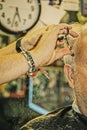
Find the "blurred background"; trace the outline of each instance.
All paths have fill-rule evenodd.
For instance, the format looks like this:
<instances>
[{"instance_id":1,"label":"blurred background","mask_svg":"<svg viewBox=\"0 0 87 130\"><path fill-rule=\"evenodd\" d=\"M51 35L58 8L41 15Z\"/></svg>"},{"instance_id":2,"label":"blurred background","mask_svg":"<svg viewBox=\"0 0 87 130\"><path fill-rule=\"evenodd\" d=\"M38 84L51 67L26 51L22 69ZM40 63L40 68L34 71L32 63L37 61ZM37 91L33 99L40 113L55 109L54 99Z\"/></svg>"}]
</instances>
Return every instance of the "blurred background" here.
<instances>
[{"instance_id":1,"label":"blurred background","mask_svg":"<svg viewBox=\"0 0 87 130\"><path fill-rule=\"evenodd\" d=\"M45 114L58 108L72 103L73 99L73 92L71 88L69 86L66 78L64 74L63 69L64 64L62 59L58 60L54 63L47 67L44 66L44 69L48 72L49 76L49 80L41 73L38 74L38 76L32 79L27 77L25 75L17 79L7 83L0 86L0 113L2 113L5 118L5 120L12 124L15 128L16 129L15 125L16 126L20 126L25 123L25 122L34 118L40 115ZM51 24L63 23L67 23L71 24L77 22L81 24L85 27L87 26L87 0L18 0L0 0L0 48L2 48L6 46L32 30L36 28L45 26Z\"/></svg>"}]
</instances>

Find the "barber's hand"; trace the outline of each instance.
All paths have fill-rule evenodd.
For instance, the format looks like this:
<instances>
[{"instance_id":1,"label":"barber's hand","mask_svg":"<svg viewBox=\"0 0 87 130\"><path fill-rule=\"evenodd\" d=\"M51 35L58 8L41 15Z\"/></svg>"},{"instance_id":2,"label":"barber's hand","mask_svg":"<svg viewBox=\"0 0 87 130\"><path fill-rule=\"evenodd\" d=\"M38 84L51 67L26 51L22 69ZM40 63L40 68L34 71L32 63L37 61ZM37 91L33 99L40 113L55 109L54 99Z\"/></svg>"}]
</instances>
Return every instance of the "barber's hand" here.
<instances>
[{"instance_id":1,"label":"barber's hand","mask_svg":"<svg viewBox=\"0 0 87 130\"><path fill-rule=\"evenodd\" d=\"M42 36L40 40L39 40L37 45L34 49L30 51L33 58L35 62L36 67L52 63L53 62L59 58L66 54L69 54L70 52L71 51L64 49L66 50L60 51L59 51L56 47L58 43L57 44L57 39L59 34L66 34L67 32L66 30L68 27L69 31L72 27L70 25L64 24L57 24L59 25L54 25L48 26L48 27L45 31L45 32ZM70 32L70 35L74 36L78 35L74 32Z\"/></svg>"},{"instance_id":2,"label":"barber's hand","mask_svg":"<svg viewBox=\"0 0 87 130\"><path fill-rule=\"evenodd\" d=\"M38 42L45 31L47 27L43 27L41 28L35 29L31 31L30 31L22 38L21 43L22 48L23 48L28 51L34 48Z\"/></svg>"},{"instance_id":3,"label":"barber's hand","mask_svg":"<svg viewBox=\"0 0 87 130\"><path fill-rule=\"evenodd\" d=\"M76 40L74 39L77 38L79 35L77 33L72 30L72 28L69 28L69 35L72 36L72 39L71 39L73 43L72 44L71 46L62 48L58 48L58 46L59 46L64 43L64 42L57 40L57 42L56 46L54 50L54 52L51 58L48 63L48 65L52 63L56 60L61 58L65 55L73 55L73 51L71 51L69 47L72 47ZM62 30L61 29L60 34L66 34L67 33L67 29L66 31L67 27L64 27L66 28ZM68 42L69 42L69 41L68 40Z\"/></svg>"}]
</instances>

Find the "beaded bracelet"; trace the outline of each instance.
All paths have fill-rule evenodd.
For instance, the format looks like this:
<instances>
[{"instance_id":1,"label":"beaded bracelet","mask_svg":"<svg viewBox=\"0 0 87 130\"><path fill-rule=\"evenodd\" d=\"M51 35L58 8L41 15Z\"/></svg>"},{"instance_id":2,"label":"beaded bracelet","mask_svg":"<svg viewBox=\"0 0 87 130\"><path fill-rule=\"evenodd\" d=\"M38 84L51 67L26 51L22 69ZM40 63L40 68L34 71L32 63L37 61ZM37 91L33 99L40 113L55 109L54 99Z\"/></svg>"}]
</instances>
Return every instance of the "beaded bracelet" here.
<instances>
[{"instance_id":1,"label":"beaded bracelet","mask_svg":"<svg viewBox=\"0 0 87 130\"><path fill-rule=\"evenodd\" d=\"M27 75L30 77L36 76L36 75L38 71L38 70L35 66L33 59L30 53L24 50L23 51L22 49L21 54L23 54L26 59L29 66L29 70L27 71Z\"/></svg>"},{"instance_id":2,"label":"beaded bracelet","mask_svg":"<svg viewBox=\"0 0 87 130\"><path fill-rule=\"evenodd\" d=\"M29 66L29 71L28 69L27 74L29 77L33 77L37 75L38 71L42 72L42 74L43 74L49 79L48 73L43 69L40 67L36 68L35 65L35 64L31 55L29 52L28 50L28 52L21 47L21 39L19 39L18 41L17 39L16 46L16 50L19 54L20 51L22 55L23 54L26 59Z\"/></svg>"},{"instance_id":3,"label":"beaded bracelet","mask_svg":"<svg viewBox=\"0 0 87 130\"><path fill-rule=\"evenodd\" d=\"M16 45L16 50L18 53L22 51L21 42L21 38L17 40Z\"/></svg>"},{"instance_id":4,"label":"beaded bracelet","mask_svg":"<svg viewBox=\"0 0 87 130\"><path fill-rule=\"evenodd\" d=\"M17 39L16 45L16 49L19 54L20 51L22 55L23 53L23 55L26 59L29 67L29 71L28 69L27 74L29 77L33 77L37 75L38 70L35 66L35 64L31 55L29 51L24 50L21 46L21 39L19 39L18 41Z\"/></svg>"}]
</instances>

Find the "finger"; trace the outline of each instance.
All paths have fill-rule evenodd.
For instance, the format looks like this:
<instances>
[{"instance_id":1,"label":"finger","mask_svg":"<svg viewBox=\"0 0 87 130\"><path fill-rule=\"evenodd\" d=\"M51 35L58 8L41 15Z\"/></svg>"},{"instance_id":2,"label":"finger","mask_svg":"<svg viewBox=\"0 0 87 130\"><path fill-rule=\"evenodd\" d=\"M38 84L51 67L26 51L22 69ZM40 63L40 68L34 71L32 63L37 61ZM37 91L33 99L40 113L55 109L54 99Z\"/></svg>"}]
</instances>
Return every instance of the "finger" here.
<instances>
[{"instance_id":1,"label":"finger","mask_svg":"<svg viewBox=\"0 0 87 130\"><path fill-rule=\"evenodd\" d=\"M70 29L69 34L73 37L78 37L79 35L79 34L71 30Z\"/></svg>"},{"instance_id":2,"label":"finger","mask_svg":"<svg viewBox=\"0 0 87 130\"><path fill-rule=\"evenodd\" d=\"M47 27L45 25L44 27L36 28L35 29L28 32L25 37L30 38L32 37L30 36L34 37L32 36L39 34L43 34L46 30Z\"/></svg>"},{"instance_id":3,"label":"finger","mask_svg":"<svg viewBox=\"0 0 87 130\"><path fill-rule=\"evenodd\" d=\"M59 50L58 48L56 49L55 49L50 59L46 64L46 65L50 65L51 64L55 61L62 58L64 55L71 55L71 51L67 48L63 48Z\"/></svg>"},{"instance_id":4,"label":"finger","mask_svg":"<svg viewBox=\"0 0 87 130\"><path fill-rule=\"evenodd\" d=\"M28 50L30 50L34 48L37 44L41 38L42 35L41 34L37 34L36 36L32 38L27 41L27 46Z\"/></svg>"},{"instance_id":5,"label":"finger","mask_svg":"<svg viewBox=\"0 0 87 130\"><path fill-rule=\"evenodd\" d=\"M36 42L40 42L39 41L42 36L42 34L37 34L29 40L29 44L36 45L38 43Z\"/></svg>"},{"instance_id":6,"label":"finger","mask_svg":"<svg viewBox=\"0 0 87 130\"><path fill-rule=\"evenodd\" d=\"M59 26L59 29L67 29L68 27L69 30L73 28L71 27L73 26L63 23L56 26Z\"/></svg>"},{"instance_id":7,"label":"finger","mask_svg":"<svg viewBox=\"0 0 87 130\"><path fill-rule=\"evenodd\" d=\"M55 43L56 44L57 37L58 35L59 29L57 28L53 25L54 26L50 26L50 29L46 31L43 35L41 39L41 42L43 42L47 40L49 42L47 43L46 41L46 45L47 44L51 43L49 44L53 43L51 44Z\"/></svg>"},{"instance_id":8,"label":"finger","mask_svg":"<svg viewBox=\"0 0 87 130\"><path fill-rule=\"evenodd\" d=\"M69 48L61 48L63 49L58 50L60 49L56 49L55 52L55 60L62 58L64 55L71 55L71 50L70 52Z\"/></svg>"},{"instance_id":9,"label":"finger","mask_svg":"<svg viewBox=\"0 0 87 130\"><path fill-rule=\"evenodd\" d=\"M58 40L57 39L56 46L58 46L62 44L64 44L63 40L60 41Z\"/></svg>"},{"instance_id":10,"label":"finger","mask_svg":"<svg viewBox=\"0 0 87 130\"><path fill-rule=\"evenodd\" d=\"M46 31L48 31L52 29L57 25L54 24L49 25L47 26Z\"/></svg>"},{"instance_id":11,"label":"finger","mask_svg":"<svg viewBox=\"0 0 87 130\"><path fill-rule=\"evenodd\" d=\"M60 29L59 31L59 35L62 34L67 34L67 29Z\"/></svg>"},{"instance_id":12,"label":"finger","mask_svg":"<svg viewBox=\"0 0 87 130\"><path fill-rule=\"evenodd\" d=\"M78 33L77 33L74 31L72 31L72 26L67 24L62 24L60 25L59 26L59 30L60 28L59 34L67 34L67 29L69 29L69 34L74 37L78 37Z\"/></svg>"},{"instance_id":13,"label":"finger","mask_svg":"<svg viewBox=\"0 0 87 130\"><path fill-rule=\"evenodd\" d=\"M22 47L27 50L32 50L30 49L34 48L35 44L36 46L42 36L42 34L35 34L37 35L33 35L32 37L23 37L21 43Z\"/></svg>"}]
</instances>

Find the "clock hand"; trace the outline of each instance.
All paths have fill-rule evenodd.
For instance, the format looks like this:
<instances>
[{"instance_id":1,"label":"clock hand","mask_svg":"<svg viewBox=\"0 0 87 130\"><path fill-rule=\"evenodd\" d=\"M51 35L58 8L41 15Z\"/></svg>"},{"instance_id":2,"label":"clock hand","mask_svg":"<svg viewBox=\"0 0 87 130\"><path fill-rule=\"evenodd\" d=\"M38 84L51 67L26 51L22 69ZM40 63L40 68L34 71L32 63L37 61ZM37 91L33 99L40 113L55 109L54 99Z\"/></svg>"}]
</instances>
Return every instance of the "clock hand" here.
<instances>
[{"instance_id":1,"label":"clock hand","mask_svg":"<svg viewBox=\"0 0 87 130\"><path fill-rule=\"evenodd\" d=\"M21 21L21 19L19 14L18 7L16 7L16 15L18 16L20 23Z\"/></svg>"},{"instance_id":2,"label":"clock hand","mask_svg":"<svg viewBox=\"0 0 87 130\"><path fill-rule=\"evenodd\" d=\"M18 16L20 23L21 21L21 19L18 11L18 7L16 7L16 11L13 18L11 26L13 27L14 21L16 16Z\"/></svg>"},{"instance_id":3,"label":"clock hand","mask_svg":"<svg viewBox=\"0 0 87 130\"><path fill-rule=\"evenodd\" d=\"M16 14L15 12L12 22L11 27L13 27L14 22L16 15Z\"/></svg>"}]
</instances>

